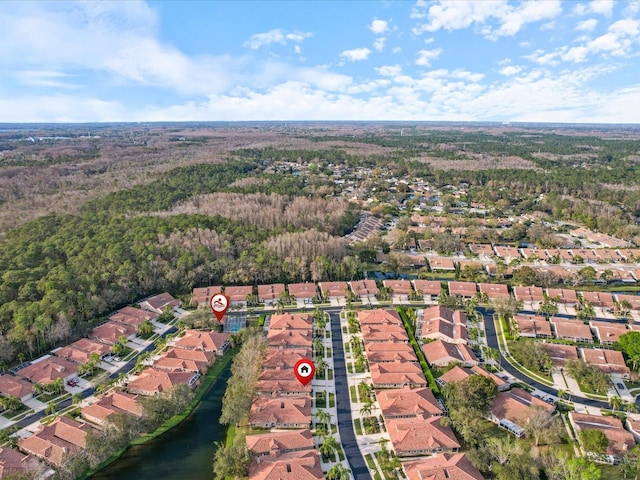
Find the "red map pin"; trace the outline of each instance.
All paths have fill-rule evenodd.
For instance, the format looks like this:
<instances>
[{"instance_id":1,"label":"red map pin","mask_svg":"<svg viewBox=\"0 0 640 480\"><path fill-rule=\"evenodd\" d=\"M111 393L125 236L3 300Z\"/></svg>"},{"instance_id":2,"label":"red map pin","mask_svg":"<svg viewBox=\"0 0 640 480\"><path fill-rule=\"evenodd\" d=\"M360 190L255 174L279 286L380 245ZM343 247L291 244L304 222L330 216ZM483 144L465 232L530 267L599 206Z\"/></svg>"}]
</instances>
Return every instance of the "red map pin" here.
<instances>
[{"instance_id":1,"label":"red map pin","mask_svg":"<svg viewBox=\"0 0 640 480\"><path fill-rule=\"evenodd\" d=\"M230 301L228 297L221 293L217 293L211 297L210 302L210 306L213 312L217 318L219 322L221 322L229 306Z\"/></svg>"},{"instance_id":2,"label":"red map pin","mask_svg":"<svg viewBox=\"0 0 640 480\"><path fill-rule=\"evenodd\" d=\"M315 374L316 370L315 365L313 361L309 359L303 358L296 363L294 367L294 373L297 379L305 386L311 381Z\"/></svg>"}]
</instances>

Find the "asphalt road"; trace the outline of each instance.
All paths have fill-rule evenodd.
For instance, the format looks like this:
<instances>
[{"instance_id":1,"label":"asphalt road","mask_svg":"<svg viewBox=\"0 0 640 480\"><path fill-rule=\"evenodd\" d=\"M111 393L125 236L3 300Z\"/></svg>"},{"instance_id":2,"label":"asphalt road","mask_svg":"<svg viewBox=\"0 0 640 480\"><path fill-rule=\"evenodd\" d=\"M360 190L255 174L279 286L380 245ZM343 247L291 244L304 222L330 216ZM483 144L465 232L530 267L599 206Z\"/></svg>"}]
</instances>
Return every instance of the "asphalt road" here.
<instances>
[{"instance_id":1,"label":"asphalt road","mask_svg":"<svg viewBox=\"0 0 640 480\"><path fill-rule=\"evenodd\" d=\"M352 421L349 392L349 387L347 381L347 375L344 357L343 340L339 316L335 311L330 311L333 353L334 371L334 376L336 391L336 401L338 420L338 427L341 441L347 461L348 461L355 480L372 480L368 469L357 444Z\"/></svg>"},{"instance_id":2,"label":"asphalt road","mask_svg":"<svg viewBox=\"0 0 640 480\"><path fill-rule=\"evenodd\" d=\"M513 376L517 378L521 381L536 388L550 395L557 396L558 390L543 384L527 376L511 365L507 359L503 356L498 343L497 334L493 319L493 312L479 306L478 310L483 316L488 346L497 350L500 352L500 359L503 369ZM576 395L572 393L571 400L587 406L599 408L610 408L607 402L600 401L591 399Z\"/></svg>"}]
</instances>

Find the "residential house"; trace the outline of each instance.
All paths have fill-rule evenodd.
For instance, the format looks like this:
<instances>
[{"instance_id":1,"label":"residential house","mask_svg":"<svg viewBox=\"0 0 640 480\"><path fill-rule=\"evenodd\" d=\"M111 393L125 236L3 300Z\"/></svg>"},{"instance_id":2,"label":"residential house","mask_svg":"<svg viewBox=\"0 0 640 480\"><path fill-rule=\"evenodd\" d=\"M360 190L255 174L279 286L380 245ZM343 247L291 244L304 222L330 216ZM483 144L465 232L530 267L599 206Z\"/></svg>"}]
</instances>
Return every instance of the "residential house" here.
<instances>
[{"instance_id":1,"label":"residential house","mask_svg":"<svg viewBox=\"0 0 640 480\"><path fill-rule=\"evenodd\" d=\"M67 346L58 348L50 352L58 357L75 362L75 363L82 364L89 362L92 354L96 354L101 358L110 353L111 351L111 347L103 343L89 339L83 338Z\"/></svg>"},{"instance_id":2,"label":"residential house","mask_svg":"<svg viewBox=\"0 0 640 480\"><path fill-rule=\"evenodd\" d=\"M475 296L477 292L477 287L476 283L472 282L454 281L448 281L449 290L449 294L453 296L457 296L467 298L471 298Z\"/></svg>"},{"instance_id":3,"label":"residential house","mask_svg":"<svg viewBox=\"0 0 640 480\"><path fill-rule=\"evenodd\" d=\"M540 345L553 362L556 367L563 368L566 362L570 360L578 360L578 350L576 346L553 343L541 343Z\"/></svg>"},{"instance_id":4,"label":"residential house","mask_svg":"<svg viewBox=\"0 0 640 480\"><path fill-rule=\"evenodd\" d=\"M11 396L17 398L23 402L32 398L33 386L34 385L19 377L6 374L0 376L0 394L6 396Z\"/></svg>"},{"instance_id":5,"label":"residential house","mask_svg":"<svg viewBox=\"0 0 640 480\"><path fill-rule=\"evenodd\" d=\"M413 348L408 343L390 342L381 342L379 343L371 343L365 344L365 350L368 357L376 354L387 353L413 353Z\"/></svg>"},{"instance_id":6,"label":"residential house","mask_svg":"<svg viewBox=\"0 0 640 480\"><path fill-rule=\"evenodd\" d=\"M399 389L395 389L377 390L375 394L385 419L412 418L419 417L442 416L443 412L435 397L429 388L415 388L406 387Z\"/></svg>"},{"instance_id":7,"label":"residential house","mask_svg":"<svg viewBox=\"0 0 640 480\"><path fill-rule=\"evenodd\" d=\"M408 302L410 298L411 292L411 282L408 280L384 280L382 285L386 288L391 289L395 298L402 302Z\"/></svg>"},{"instance_id":8,"label":"residential house","mask_svg":"<svg viewBox=\"0 0 640 480\"><path fill-rule=\"evenodd\" d=\"M143 413L142 407L137 401L138 396L112 389L109 393L101 397L94 403L81 409L81 414L84 419L101 427L105 426L109 416L115 414L132 415L136 417L141 417Z\"/></svg>"},{"instance_id":9,"label":"residential house","mask_svg":"<svg viewBox=\"0 0 640 480\"><path fill-rule=\"evenodd\" d=\"M365 343L384 342L408 342L409 338L405 329L403 326L395 324L367 324L361 327L362 337Z\"/></svg>"},{"instance_id":10,"label":"residential house","mask_svg":"<svg viewBox=\"0 0 640 480\"><path fill-rule=\"evenodd\" d=\"M216 353L212 351L200 350L195 350L183 348L177 348L171 347L166 350L162 357L163 358L177 359L193 361L203 364L203 372L207 370L214 360Z\"/></svg>"},{"instance_id":11,"label":"residential house","mask_svg":"<svg viewBox=\"0 0 640 480\"><path fill-rule=\"evenodd\" d=\"M246 308L248 303L248 297L253 294L253 286L226 286L224 291L225 295L229 298L230 306L233 306L241 308Z\"/></svg>"},{"instance_id":12,"label":"residential house","mask_svg":"<svg viewBox=\"0 0 640 480\"><path fill-rule=\"evenodd\" d=\"M596 321L592 320L589 324L596 336L600 341L601 344L606 345L610 345L619 341L620 336L629 332L625 324L612 322Z\"/></svg>"},{"instance_id":13,"label":"residential house","mask_svg":"<svg viewBox=\"0 0 640 480\"><path fill-rule=\"evenodd\" d=\"M263 369L272 369L277 368L292 369L298 361L304 358L311 358L312 353L310 348L308 349L290 349L275 347L267 347L265 358L262 365Z\"/></svg>"},{"instance_id":14,"label":"residential house","mask_svg":"<svg viewBox=\"0 0 640 480\"><path fill-rule=\"evenodd\" d=\"M146 310L160 314L161 314L168 308L172 309L178 307L182 305L181 301L174 298L173 296L166 292L155 296L153 296L148 298L140 303L140 307Z\"/></svg>"},{"instance_id":15,"label":"residential house","mask_svg":"<svg viewBox=\"0 0 640 480\"><path fill-rule=\"evenodd\" d=\"M311 384L303 385L293 376L291 369L276 368L263 370L259 376L257 383L256 390L259 395L297 396L311 395Z\"/></svg>"},{"instance_id":16,"label":"residential house","mask_svg":"<svg viewBox=\"0 0 640 480\"><path fill-rule=\"evenodd\" d=\"M348 286L347 282L337 281L335 282L321 282L318 284L323 297L329 300L346 300L348 293Z\"/></svg>"},{"instance_id":17,"label":"residential house","mask_svg":"<svg viewBox=\"0 0 640 480\"><path fill-rule=\"evenodd\" d=\"M410 362L419 362L412 348L407 344L400 344L409 347L402 351L395 351L391 350L372 352L367 352L367 358L370 364L375 363L387 363Z\"/></svg>"},{"instance_id":18,"label":"residential house","mask_svg":"<svg viewBox=\"0 0 640 480\"><path fill-rule=\"evenodd\" d=\"M527 423L530 416L534 413L536 408L551 412L555 412L555 407L519 388L514 388L507 392L501 392L494 398L488 418L499 426L507 430L519 438L524 436L525 431L524 427Z\"/></svg>"},{"instance_id":19,"label":"residential house","mask_svg":"<svg viewBox=\"0 0 640 480\"><path fill-rule=\"evenodd\" d=\"M230 334L211 331L187 330L184 335L175 342L174 347L192 350L199 350L213 352L222 357L231 346Z\"/></svg>"},{"instance_id":20,"label":"residential house","mask_svg":"<svg viewBox=\"0 0 640 480\"><path fill-rule=\"evenodd\" d=\"M422 294L424 296L430 296L432 301L437 299L441 292L441 284L439 281L421 280L416 279L412 281L414 289L418 294Z\"/></svg>"},{"instance_id":21,"label":"residential house","mask_svg":"<svg viewBox=\"0 0 640 480\"><path fill-rule=\"evenodd\" d=\"M520 252L517 247L507 246L495 246L494 249L497 256L501 258L508 263L514 260L521 258Z\"/></svg>"},{"instance_id":22,"label":"residential house","mask_svg":"<svg viewBox=\"0 0 640 480\"><path fill-rule=\"evenodd\" d=\"M370 366L370 370L373 384L375 388L401 388L406 386L415 388L427 386L427 382L420 365L413 362L407 362L405 363L375 363Z\"/></svg>"},{"instance_id":23,"label":"residential house","mask_svg":"<svg viewBox=\"0 0 640 480\"><path fill-rule=\"evenodd\" d=\"M634 295L616 294L616 299L619 303L624 301L628 302L632 309L635 310L640 310L640 296L636 295Z\"/></svg>"},{"instance_id":24,"label":"residential house","mask_svg":"<svg viewBox=\"0 0 640 480\"><path fill-rule=\"evenodd\" d=\"M607 292L600 292L585 291L581 292L583 299L592 305L596 307L613 308L615 303L612 294Z\"/></svg>"},{"instance_id":25,"label":"residential house","mask_svg":"<svg viewBox=\"0 0 640 480\"><path fill-rule=\"evenodd\" d=\"M467 325L467 318L463 311L458 310L454 311L445 307L437 305L421 310L417 312L418 329L422 339L442 340L451 343L459 343L466 344L468 339Z\"/></svg>"},{"instance_id":26,"label":"residential house","mask_svg":"<svg viewBox=\"0 0 640 480\"><path fill-rule=\"evenodd\" d=\"M429 266L432 271L455 271L455 266L452 258L442 257L436 257L430 256L426 258L428 259Z\"/></svg>"},{"instance_id":27,"label":"residential house","mask_svg":"<svg viewBox=\"0 0 640 480\"><path fill-rule=\"evenodd\" d=\"M153 368L146 368L138 377L127 385L128 392L132 394L147 395L154 395L170 391L174 387L181 384L186 384L190 386L194 386L199 382L200 375L192 372L172 371L164 371Z\"/></svg>"},{"instance_id":28,"label":"residential house","mask_svg":"<svg viewBox=\"0 0 640 480\"><path fill-rule=\"evenodd\" d=\"M293 430L288 431L272 432L256 435L246 435L246 441L247 447L256 457L267 456L276 456L292 452L308 450L315 448L313 437L309 429Z\"/></svg>"},{"instance_id":29,"label":"residential house","mask_svg":"<svg viewBox=\"0 0 640 480\"><path fill-rule=\"evenodd\" d=\"M208 365L206 361L199 361L191 359L186 359L173 357L163 356L153 362L153 368L160 370L171 372L181 372L202 373L206 372Z\"/></svg>"},{"instance_id":30,"label":"residential house","mask_svg":"<svg viewBox=\"0 0 640 480\"><path fill-rule=\"evenodd\" d=\"M276 305L281 296L285 291L285 284L270 284L268 285L258 285L258 300L264 303L266 307L271 307Z\"/></svg>"},{"instance_id":31,"label":"residential house","mask_svg":"<svg viewBox=\"0 0 640 480\"><path fill-rule=\"evenodd\" d=\"M443 427L440 423L441 419L438 417L432 417L428 418L396 419L385 419L387 430L396 455L400 457L410 457L422 455L430 455L442 453L455 453L460 449L460 445L450 427Z\"/></svg>"},{"instance_id":32,"label":"residential house","mask_svg":"<svg viewBox=\"0 0 640 480\"><path fill-rule=\"evenodd\" d=\"M38 460L33 456L29 455L25 455L17 450L10 448L0 447L0 479L9 477L22 478L23 474L40 470ZM26 476L24 478L31 478Z\"/></svg>"},{"instance_id":33,"label":"residential house","mask_svg":"<svg viewBox=\"0 0 640 480\"><path fill-rule=\"evenodd\" d=\"M287 453L276 456L262 456L255 459L251 464L249 468L249 480L321 480L325 478L322 470L318 451L314 450L306 450Z\"/></svg>"},{"instance_id":34,"label":"residential house","mask_svg":"<svg viewBox=\"0 0 640 480\"><path fill-rule=\"evenodd\" d=\"M49 384L60 378L65 382L78 375L78 365L67 360L49 355L41 358L33 362L28 366L18 371L17 375L24 378L33 383Z\"/></svg>"},{"instance_id":35,"label":"residential house","mask_svg":"<svg viewBox=\"0 0 640 480\"><path fill-rule=\"evenodd\" d=\"M373 310L360 310L357 312L358 320L361 326L370 325L402 325L402 321L398 313L394 310L377 309Z\"/></svg>"},{"instance_id":36,"label":"residential house","mask_svg":"<svg viewBox=\"0 0 640 480\"><path fill-rule=\"evenodd\" d=\"M414 460L402 463L408 480L481 480L485 479L463 452L453 454L438 454L434 456L418 460Z\"/></svg>"},{"instance_id":37,"label":"residential house","mask_svg":"<svg viewBox=\"0 0 640 480\"><path fill-rule=\"evenodd\" d=\"M486 295L489 300L502 299L506 299L510 298L510 296L507 285L502 284L498 284L480 283L479 286L480 292Z\"/></svg>"},{"instance_id":38,"label":"residential house","mask_svg":"<svg viewBox=\"0 0 640 480\"><path fill-rule=\"evenodd\" d=\"M514 286L514 295L516 300L526 302L542 302L544 297L543 294L543 290L541 287L529 286Z\"/></svg>"},{"instance_id":39,"label":"residential house","mask_svg":"<svg viewBox=\"0 0 640 480\"><path fill-rule=\"evenodd\" d=\"M307 349L311 348L313 336L311 331L299 330L272 330L270 329L267 334L267 338L268 346L273 347L280 347L292 349Z\"/></svg>"},{"instance_id":40,"label":"residential house","mask_svg":"<svg viewBox=\"0 0 640 480\"><path fill-rule=\"evenodd\" d=\"M422 350L426 358L430 365L441 367L454 363L458 363L467 366L479 365L479 362L472 350L465 344L460 343L456 344L445 342L441 340L437 340L427 343L422 346Z\"/></svg>"},{"instance_id":41,"label":"residential house","mask_svg":"<svg viewBox=\"0 0 640 480\"><path fill-rule=\"evenodd\" d=\"M520 337L541 338L552 338L553 336L550 322L544 317L540 316L524 315L519 314L514 316L514 320L517 325L518 330L518 334Z\"/></svg>"},{"instance_id":42,"label":"residential house","mask_svg":"<svg viewBox=\"0 0 640 480\"><path fill-rule=\"evenodd\" d=\"M296 283L294 284L289 284L288 288L290 296L300 301L304 301L304 303L309 304L313 303L313 299L317 297L317 291L315 283Z\"/></svg>"},{"instance_id":43,"label":"residential house","mask_svg":"<svg viewBox=\"0 0 640 480\"><path fill-rule=\"evenodd\" d=\"M86 447L86 435L93 429L87 424L77 422L65 416L59 416L51 423L47 425L42 424L38 426L36 432L32 435L25 438L21 438L18 442L18 447L22 450L42 459L49 463L59 467L69 458L73 456Z\"/></svg>"},{"instance_id":44,"label":"residential house","mask_svg":"<svg viewBox=\"0 0 640 480\"><path fill-rule=\"evenodd\" d=\"M622 352L613 350L603 349L597 349L583 348L579 350L584 361L592 365L599 370L608 374L616 374L621 375L626 378L629 378L630 374L630 370L626 365Z\"/></svg>"},{"instance_id":45,"label":"residential house","mask_svg":"<svg viewBox=\"0 0 640 480\"><path fill-rule=\"evenodd\" d=\"M305 330L310 331L313 326L313 316L308 314L297 314L285 313L283 314L271 315L269 323L269 330Z\"/></svg>"},{"instance_id":46,"label":"residential house","mask_svg":"<svg viewBox=\"0 0 640 480\"><path fill-rule=\"evenodd\" d=\"M617 463L624 453L634 447L636 443L632 433L624 429L622 422L617 417L609 416L608 417L574 412L569 412L569 419L578 437L581 431L595 429L600 431L608 438L608 445L606 451L607 461L610 463Z\"/></svg>"},{"instance_id":47,"label":"residential house","mask_svg":"<svg viewBox=\"0 0 640 480\"><path fill-rule=\"evenodd\" d=\"M158 319L159 315L158 313L128 306L127 306L110 315L110 320L117 322L126 324L138 329L140 325L146 321L153 321Z\"/></svg>"},{"instance_id":48,"label":"residential house","mask_svg":"<svg viewBox=\"0 0 640 480\"><path fill-rule=\"evenodd\" d=\"M493 380L496 384L498 388L498 391L507 391L510 387L510 383L502 378L488 371L477 365L470 368L464 368L456 366L445 373L436 379L436 382L442 387L451 382L460 382L465 380L472 375L476 374L484 376Z\"/></svg>"},{"instance_id":49,"label":"residential house","mask_svg":"<svg viewBox=\"0 0 640 480\"><path fill-rule=\"evenodd\" d=\"M558 317L552 317L550 321L556 336L559 339L571 340L577 342L593 342L591 330L588 325L584 324L581 320L571 320Z\"/></svg>"},{"instance_id":50,"label":"residential house","mask_svg":"<svg viewBox=\"0 0 640 480\"><path fill-rule=\"evenodd\" d=\"M287 397L271 397L259 396L254 399L252 404L250 413L249 424L252 428L310 428L311 418L311 399L309 396Z\"/></svg>"},{"instance_id":51,"label":"residential house","mask_svg":"<svg viewBox=\"0 0 640 480\"><path fill-rule=\"evenodd\" d=\"M210 303L210 300L215 294L222 293L222 286L209 286L207 287L194 288L192 295L191 305L201 307L208 307Z\"/></svg>"},{"instance_id":52,"label":"residential house","mask_svg":"<svg viewBox=\"0 0 640 480\"><path fill-rule=\"evenodd\" d=\"M495 254L491 244L469 244L469 250L473 253L479 255L483 255L487 257L491 257Z\"/></svg>"},{"instance_id":53,"label":"residential house","mask_svg":"<svg viewBox=\"0 0 640 480\"><path fill-rule=\"evenodd\" d=\"M379 292L379 290L374 280L369 279L367 280L362 280L352 281L348 283L353 293L360 298L360 300L364 302L366 301L371 302Z\"/></svg>"},{"instance_id":54,"label":"residential house","mask_svg":"<svg viewBox=\"0 0 640 480\"><path fill-rule=\"evenodd\" d=\"M547 294L551 299L556 299L558 303L570 304L574 305L578 303L576 292L573 290L563 289L547 288Z\"/></svg>"},{"instance_id":55,"label":"residential house","mask_svg":"<svg viewBox=\"0 0 640 480\"><path fill-rule=\"evenodd\" d=\"M536 259L543 261L547 261L551 259L551 256L544 249L530 248L520 248L521 255L527 260L532 261Z\"/></svg>"},{"instance_id":56,"label":"residential house","mask_svg":"<svg viewBox=\"0 0 640 480\"><path fill-rule=\"evenodd\" d=\"M108 345L113 345L117 343L122 336L128 339L135 337L137 329L132 326L113 321L109 321L94 328L91 333L91 338Z\"/></svg>"}]
</instances>

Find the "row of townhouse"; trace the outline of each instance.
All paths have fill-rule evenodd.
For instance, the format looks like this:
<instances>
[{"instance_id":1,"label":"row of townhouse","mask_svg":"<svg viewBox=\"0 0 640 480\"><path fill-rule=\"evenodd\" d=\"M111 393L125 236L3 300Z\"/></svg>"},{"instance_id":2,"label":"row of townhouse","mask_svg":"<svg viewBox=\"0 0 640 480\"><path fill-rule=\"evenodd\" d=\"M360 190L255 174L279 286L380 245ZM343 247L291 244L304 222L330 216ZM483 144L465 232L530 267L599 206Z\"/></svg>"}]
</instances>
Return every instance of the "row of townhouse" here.
<instances>
[{"instance_id":1,"label":"row of townhouse","mask_svg":"<svg viewBox=\"0 0 640 480\"><path fill-rule=\"evenodd\" d=\"M427 382L400 318L395 311L379 309L378 310L357 312L376 397L395 453L401 458L429 456L402 463L408 478L414 480L429 478L456 478L473 480L483 478L463 453L459 453L460 445L450 427L442 425L441 418L444 414L442 407L427 386Z\"/></svg>"},{"instance_id":2,"label":"row of townhouse","mask_svg":"<svg viewBox=\"0 0 640 480\"><path fill-rule=\"evenodd\" d=\"M555 258L567 262L571 262L580 261L590 263L632 263L640 260L640 250L636 249L626 249L600 248L596 249L588 248L557 248L553 249L535 248L520 248L511 246L484 244L470 244L469 249L472 253L486 257L498 257L508 263L514 260L523 259L529 261L541 261L550 262Z\"/></svg>"},{"instance_id":3,"label":"row of townhouse","mask_svg":"<svg viewBox=\"0 0 640 480\"><path fill-rule=\"evenodd\" d=\"M595 452L585 451L585 453L597 461L613 464L618 463L625 453L633 448L636 444L636 439L640 439L640 422L635 420L627 419L626 424L628 430L624 428L622 421L613 415L608 417L574 412L570 412L568 416L571 424L579 439L580 437L580 432L588 430L597 430L603 433L607 440L607 445L604 452ZM581 445L584 451L584 445Z\"/></svg>"},{"instance_id":4,"label":"row of townhouse","mask_svg":"<svg viewBox=\"0 0 640 480\"><path fill-rule=\"evenodd\" d=\"M311 358L313 345L313 316L306 314L286 314L272 315L269 321L266 352L262 365L263 369L256 384L256 394L250 410L249 424L252 428L281 429L285 431L275 431L246 437L247 448L253 453L254 459L249 468L249 480L264 480L274 478L285 480L315 480L324 478L319 455L310 430L311 426L312 388L310 383L304 386L292 376L292 371L297 361L303 358Z\"/></svg>"}]
</instances>

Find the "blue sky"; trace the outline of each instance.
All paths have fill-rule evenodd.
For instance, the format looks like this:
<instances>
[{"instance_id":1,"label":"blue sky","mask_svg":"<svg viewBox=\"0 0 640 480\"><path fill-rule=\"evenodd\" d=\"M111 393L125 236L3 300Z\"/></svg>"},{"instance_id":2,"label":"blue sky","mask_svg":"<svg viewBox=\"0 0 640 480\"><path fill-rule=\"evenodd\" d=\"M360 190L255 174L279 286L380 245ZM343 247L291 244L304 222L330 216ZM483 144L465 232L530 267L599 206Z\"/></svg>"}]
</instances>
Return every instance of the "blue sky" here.
<instances>
[{"instance_id":1,"label":"blue sky","mask_svg":"<svg viewBox=\"0 0 640 480\"><path fill-rule=\"evenodd\" d=\"M261 1L234 1L2 2L0 9L0 122L250 120L441 120L640 123L640 1L525 1L401 1Z\"/></svg>"}]
</instances>

